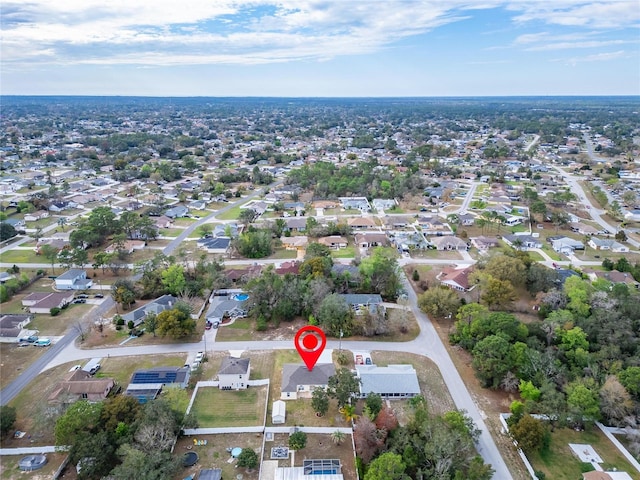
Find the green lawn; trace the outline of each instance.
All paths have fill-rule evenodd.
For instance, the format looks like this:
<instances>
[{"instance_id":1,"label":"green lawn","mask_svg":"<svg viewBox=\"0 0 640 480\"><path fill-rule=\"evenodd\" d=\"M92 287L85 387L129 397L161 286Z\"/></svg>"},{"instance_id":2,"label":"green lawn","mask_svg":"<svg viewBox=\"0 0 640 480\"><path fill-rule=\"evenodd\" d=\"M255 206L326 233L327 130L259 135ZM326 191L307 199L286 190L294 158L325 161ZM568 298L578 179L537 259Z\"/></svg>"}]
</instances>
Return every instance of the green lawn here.
<instances>
[{"instance_id":1,"label":"green lawn","mask_svg":"<svg viewBox=\"0 0 640 480\"><path fill-rule=\"evenodd\" d=\"M529 454L528 457L535 470L543 471L548 479L561 480L575 480L581 478L581 464L578 458L574 456L568 444L572 443L583 444L590 444L604 461L601 465L605 471L615 469L632 474L637 473L616 448L597 427L592 427L588 430L580 432L568 428L556 429L552 434L551 445L548 452Z\"/></svg>"},{"instance_id":2,"label":"green lawn","mask_svg":"<svg viewBox=\"0 0 640 480\"><path fill-rule=\"evenodd\" d=\"M257 426L263 424L265 403L267 392L267 386L262 387L251 387L245 390L233 391L224 391L214 387L199 388L198 393L193 404L192 410L198 421L199 426L203 428L210 427L226 427Z\"/></svg>"},{"instance_id":3,"label":"green lawn","mask_svg":"<svg viewBox=\"0 0 640 480\"><path fill-rule=\"evenodd\" d=\"M216 336L216 340L221 341L248 341L253 339L253 335L252 333L254 320L250 318L237 318L232 324L221 326Z\"/></svg>"},{"instance_id":4,"label":"green lawn","mask_svg":"<svg viewBox=\"0 0 640 480\"><path fill-rule=\"evenodd\" d=\"M49 261L40 256L36 255L36 252L32 250L10 250L2 254L2 263L46 263Z\"/></svg>"},{"instance_id":5,"label":"green lawn","mask_svg":"<svg viewBox=\"0 0 640 480\"><path fill-rule=\"evenodd\" d=\"M173 238L177 237L182 233L184 232L184 229L179 229L171 228L169 229L163 229L161 233L162 237L169 237Z\"/></svg>"},{"instance_id":6,"label":"green lawn","mask_svg":"<svg viewBox=\"0 0 640 480\"><path fill-rule=\"evenodd\" d=\"M216 216L219 220L234 220L238 219L241 211L242 211L241 206L242 205L238 205Z\"/></svg>"},{"instance_id":7,"label":"green lawn","mask_svg":"<svg viewBox=\"0 0 640 480\"><path fill-rule=\"evenodd\" d=\"M273 254L266 258L273 259L293 259L297 258L297 252L292 250L287 250L284 248L279 248L275 250Z\"/></svg>"},{"instance_id":8,"label":"green lawn","mask_svg":"<svg viewBox=\"0 0 640 480\"><path fill-rule=\"evenodd\" d=\"M355 246L346 246L348 247L337 250L332 250L330 255L334 258L354 258L356 255L356 250Z\"/></svg>"}]
</instances>

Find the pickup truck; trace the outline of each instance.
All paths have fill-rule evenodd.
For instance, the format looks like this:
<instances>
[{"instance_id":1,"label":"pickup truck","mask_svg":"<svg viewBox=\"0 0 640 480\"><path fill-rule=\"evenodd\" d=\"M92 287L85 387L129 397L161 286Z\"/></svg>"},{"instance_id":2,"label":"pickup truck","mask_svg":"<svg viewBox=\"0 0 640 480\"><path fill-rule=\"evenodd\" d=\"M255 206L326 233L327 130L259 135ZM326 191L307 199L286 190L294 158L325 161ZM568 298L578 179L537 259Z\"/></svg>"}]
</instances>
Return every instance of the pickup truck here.
<instances>
[{"instance_id":1,"label":"pickup truck","mask_svg":"<svg viewBox=\"0 0 640 480\"><path fill-rule=\"evenodd\" d=\"M39 347L43 347L50 346L51 344L51 340L47 338L41 338L37 340L37 341L33 343L34 346Z\"/></svg>"}]
</instances>

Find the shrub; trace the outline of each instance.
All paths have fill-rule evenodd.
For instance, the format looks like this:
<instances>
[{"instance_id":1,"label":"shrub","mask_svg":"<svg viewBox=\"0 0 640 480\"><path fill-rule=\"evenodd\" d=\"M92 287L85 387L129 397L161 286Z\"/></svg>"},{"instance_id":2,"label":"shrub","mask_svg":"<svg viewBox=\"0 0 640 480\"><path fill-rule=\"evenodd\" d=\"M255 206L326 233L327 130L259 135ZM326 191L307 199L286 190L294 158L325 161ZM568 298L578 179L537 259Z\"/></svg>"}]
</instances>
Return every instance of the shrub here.
<instances>
[{"instance_id":1,"label":"shrub","mask_svg":"<svg viewBox=\"0 0 640 480\"><path fill-rule=\"evenodd\" d=\"M53 316L57 316L61 311L61 309L57 307L54 307L50 309L50 315Z\"/></svg>"},{"instance_id":2,"label":"shrub","mask_svg":"<svg viewBox=\"0 0 640 480\"><path fill-rule=\"evenodd\" d=\"M124 326L125 322L123 318L121 316L117 315L114 318L114 323L118 326Z\"/></svg>"},{"instance_id":3,"label":"shrub","mask_svg":"<svg viewBox=\"0 0 640 480\"><path fill-rule=\"evenodd\" d=\"M420 280L420 276L418 271L414 269L412 275L412 280L417 282L418 281Z\"/></svg>"},{"instance_id":4,"label":"shrub","mask_svg":"<svg viewBox=\"0 0 640 480\"><path fill-rule=\"evenodd\" d=\"M256 330L259 331L266 331L268 326L266 320L263 315L259 316L256 322Z\"/></svg>"},{"instance_id":5,"label":"shrub","mask_svg":"<svg viewBox=\"0 0 640 480\"><path fill-rule=\"evenodd\" d=\"M135 325L133 321L134 320L129 320L127 323L127 327L131 330L133 330Z\"/></svg>"}]
</instances>

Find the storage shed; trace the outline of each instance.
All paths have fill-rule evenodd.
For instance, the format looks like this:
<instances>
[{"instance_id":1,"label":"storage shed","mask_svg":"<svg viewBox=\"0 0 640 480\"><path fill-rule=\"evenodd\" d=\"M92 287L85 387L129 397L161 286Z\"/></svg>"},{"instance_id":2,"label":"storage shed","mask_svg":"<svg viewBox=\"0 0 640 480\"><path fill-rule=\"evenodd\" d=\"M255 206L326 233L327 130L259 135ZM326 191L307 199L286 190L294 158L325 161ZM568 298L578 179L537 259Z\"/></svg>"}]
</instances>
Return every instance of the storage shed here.
<instances>
[{"instance_id":1,"label":"storage shed","mask_svg":"<svg viewBox=\"0 0 640 480\"><path fill-rule=\"evenodd\" d=\"M272 415L272 424L281 424L285 423L286 415L286 404L283 400L278 400L273 402Z\"/></svg>"}]
</instances>

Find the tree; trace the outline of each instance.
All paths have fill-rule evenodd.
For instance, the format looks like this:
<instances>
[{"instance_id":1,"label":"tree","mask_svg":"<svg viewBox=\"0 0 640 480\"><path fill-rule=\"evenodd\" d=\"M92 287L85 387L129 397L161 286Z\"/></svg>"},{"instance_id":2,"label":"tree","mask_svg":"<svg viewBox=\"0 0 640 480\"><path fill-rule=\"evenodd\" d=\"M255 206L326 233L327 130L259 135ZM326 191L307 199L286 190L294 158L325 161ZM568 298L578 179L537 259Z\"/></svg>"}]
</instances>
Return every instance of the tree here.
<instances>
[{"instance_id":1,"label":"tree","mask_svg":"<svg viewBox=\"0 0 640 480\"><path fill-rule=\"evenodd\" d=\"M15 408L11 406L4 405L0 407L0 436L4 436L12 429L17 417Z\"/></svg>"},{"instance_id":2,"label":"tree","mask_svg":"<svg viewBox=\"0 0 640 480\"><path fill-rule=\"evenodd\" d=\"M338 445L342 444L346 437L346 435L340 430L336 430L331 434L331 438L334 444Z\"/></svg>"},{"instance_id":3,"label":"tree","mask_svg":"<svg viewBox=\"0 0 640 480\"><path fill-rule=\"evenodd\" d=\"M196 324L195 320L191 319L189 315L177 308L172 308L174 309L164 311L157 315L157 333L161 336L169 336L173 338L181 338L192 334L195 330Z\"/></svg>"},{"instance_id":4,"label":"tree","mask_svg":"<svg viewBox=\"0 0 640 480\"><path fill-rule=\"evenodd\" d=\"M136 293L135 288L132 282L128 280L124 279L118 279L112 284L111 291L111 295L114 301L122 305L123 309L128 309L135 301L136 297Z\"/></svg>"},{"instance_id":5,"label":"tree","mask_svg":"<svg viewBox=\"0 0 640 480\"><path fill-rule=\"evenodd\" d=\"M249 469L253 469L257 467L258 463L258 456L252 448L248 448L244 447L238 457L238 466Z\"/></svg>"},{"instance_id":6,"label":"tree","mask_svg":"<svg viewBox=\"0 0 640 480\"><path fill-rule=\"evenodd\" d=\"M511 283L506 280L502 280L490 277L482 297L483 302L490 308L497 307L505 307L507 306L516 299L515 291Z\"/></svg>"},{"instance_id":7,"label":"tree","mask_svg":"<svg viewBox=\"0 0 640 480\"><path fill-rule=\"evenodd\" d=\"M198 227L198 233L202 239L203 238L204 238L211 235L213 231L213 227L212 224L203 224Z\"/></svg>"},{"instance_id":8,"label":"tree","mask_svg":"<svg viewBox=\"0 0 640 480\"><path fill-rule=\"evenodd\" d=\"M626 242L627 240L627 236L624 230L619 230L615 235L615 239L620 242Z\"/></svg>"},{"instance_id":9,"label":"tree","mask_svg":"<svg viewBox=\"0 0 640 480\"><path fill-rule=\"evenodd\" d=\"M523 285L526 277L526 265L518 258L499 254L491 257L485 267L485 272L497 279L510 282L513 285Z\"/></svg>"},{"instance_id":10,"label":"tree","mask_svg":"<svg viewBox=\"0 0 640 480\"><path fill-rule=\"evenodd\" d=\"M134 435L134 438L137 448L147 453L169 451L173 445L180 430L181 424L184 414L182 413L173 411L167 401L158 398L150 402L146 403L143 407L140 417L138 427Z\"/></svg>"},{"instance_id":11,"label":"tree","mask_svg":"<svg viewBox=\"0 0 640 480\"><path fill-rule=\"evenodd\" d=\"M182 469L182 459L178 456L172 456L170 452L164 451L157 451L147 452L131 444L123 444L117 452L123 462L113 469L111 473L111 477L126 480L158 480L172 478Z\"/></svg>"},{"instance_id":12,"label":"tree","mask_svg":"<svg viewBox=\"0 0 640 480\"><path fill-rule=\"evenodd\" d=\"M252 223L257 217L257 214L253 209L249 208L244 208L240 213L238 218L239 222L243 224L245 227Z\"/></svg>"},{"instance_id":13,"label":"tree","mask_svg":"<svg viewBox=\"0 0 640 480\"><path fill-rule=\"evenodd\" d=\"M337 294L332 294L326 296L322 301L317 312L317 318L320 324L328 334L337 337L342 333L345 336L351 336L353 325L352 313L349 307L343 297Z\"/></svg>"},{"instance_id":14,"label":"tree","mask_svg":"<svg viewBox=\"0 0 640 480\"><path fill-rule=\"evenodd\" d=\"M113 397L108 397L103 403L103 407L101 411L100 422L104 429L109 432L115 432L117 427L121 424L131 425L135 422L142 405L133 397L125 395L118 395Z\"/></svg>"},{"instance_id":15,"label":"tree","mask_svg":"<svg viewBox=\"0 0 640 480\"><path fill-rule=\"evenodd\" d=\"M307 441L307 436L305 432L301 431L297 431L290 435L289 440L289 447L293 450L297 451L305 448Z\"/></svg>"},{"instance_id":16,"label":"tree","mask_svg":"<svg viewBox=\"0 0 640 480\"><path fill-rule=\"evenodd\" d=\"M102 478L110 472L117 460L115 453L116 449L116 444L112 441L112 437L109 432L101 430L92 432L85 431L79 434L76 440L71 446L69 454L69 458L72 464L81 464L82 468L78 475L78 479L82 480L87 479Z\"/></svg>"},{"instance_id":17,"label":"tree","mask_svg":"<svg viewBox=\"0 0 640 480\"><path fill-rule=\"evenodd\" d=\"M524 400L529 400L535 402L539 400L541 393L539 389L530 381L520 380L519 389L521 396Z\"/></svg>"},{"instance_id":18,"label":"tree","mask_svg":"<svg viewBox=\"0 0 640 480\"><path fill-rule=\"evenodd\" d=\"M18 234L17 230L10 224L6 222L0 222L0 241L4 241L14 237Z\"/></svg>"},{"instance_id":19,"label":"tree","mask_svg":"<svg viewBox=\"0 0 640 480\"><path fill-rule=\"evenodd\" d=\"M161 275L163 284L167 290L172 295L181 295L185 291L186 283L184 272L184 268L180 264L175 264L162 271Z\"/></svg>"},{"instance_id":20,"label":"tree","mask_svg":"<svg viewBox=\"0 0 640 480\"><path fill-rule=\"evenodd\" d=\"M269 230L261 229L259 230L247 231L234 240L232 244L242 256L255 259L259 258L263 258L270 255L273 251L272 238Z\"/></svg>"},{"instance_id":21,"label":"tree","mask_svg":"<svg viewBox=\"0 0 640 480\"><path fill-rule=\"evenodd\" d=\"M355 405L346 404L340 408L339 407L339 412L343 415L346 422L352 422L358 418L359 416L360 415L356 414L356 409Z\"/></svg>"},{"instance_id":22,"label":"tree","mask_svg":"<svg viewBox=\"0 0 640 480\"><path fill-rule=\"evenodd\" d=\"M63 248L58 254L58 261L63 269L70 269L73 263L73 253L71 249L67 248Z\"/></svg>"},{"instance_id":23,"label":"tree","mask_svg":"<svg viewBox=\"0 0 640 480\"><path fill-rule=\"evenodd\" d=\"M457 311L460 305L460 299L456 293L451 289L443 286L429 289L423 293L418 297L418 305L420 309L429 315L438 318L443 318L451 315Z\"/></svg>"},{"instance_id":24,"label":"tree","mask_svg":"<svg viewBox=\"0 0 640 480\"><path fill-rule=\"evenodd\" d=\"M86 250L82 248L75 248L72 252L71 260L73 265L78 266L76 267L82 268L88 261L88 254Z\"/></svg>"},{"instance_id":25,"label":"tree","mask_svg":"<svg viewBox=\"0 0 640 480\"><path fill-rule=\"evenodd\" d=\"M101 412L103 407L103 403L91 403L85 400L81 400L74 403L57 419L54 431L56 445L61 446L74 445L79 436L83 433L88 432L92 432L100 425Z\"/></svg>"},{"instance_id":26,"label":"tree","mask_svg":"<svg viewBox=\"0 0 640 480\"><path fill-rule=\"evenodd\" d=\"M514 425L510 427L510 432L513 438L518 442L518 446L526 453L532 453L541 449L545 443L545 438L548 434L548 430L543 422L535 418L530 415L526 414Z\"/></svg>"},{"instance_id":27,"label":"tree","mask_svg":"<svg viewBox=\"0 0 640 480\"><path fill-rule=\"evenodd\" d=\"M397 428L399 424L397 418L392 409L385 404L383 404L383 407L375 419L375 424L378 429L383 430L387 432L391 432Z\"/></svg>"},{"instance_id":28,"label":"tree","mask_svg":"<svg viewBox=\"0 0 640 480\"><path fill-rule=\"evenodd\" d=\"M599 393L601 413L610 425L619 426L624 426L624 419L631 414L634 406L629 393L614 375L610 375L606 380Z\"/></svg>"},{"instance_id":29,"label":"tree","mask_svg":"<svg viewBox=\"0 0 640 480\"><path fill-rule=\"evenodd\" d=\"M618 378L620 382L626 389L630 394L639 399L640 399L640 366L630 366L617 374Z\"/></svg>"},{"instance_id":30,"label":"tree","mask_svg":"<svg viewBox=\"0 0 640 480\"><path fill-rule=\"evenodd\" d=\"M336 399L339 407L340 408L350 403L351 399L357 396L359 392L360 381L356 375L347 368L342 367L332 376L328 380L328 393L329 397Z\"/></svg>"},{"instance_id":31,"label":"tree","mask_svg":"<svg viewBox=\"0 0 640 480\"><path fill-rule=\"evenodd\" d=\"M381 410L383 403L382 398L379 394L373 393L369 393L365 401L365 407L371 420L375 419Z\"/></svg>"},{"instance_id":32,"label":"tree","mask_svg":"<svg viewBox=\"0 0 640 480\"><path fill-rule=\"evenodd\" d=\"M40 249L41 254L48 260L51 262L52 274L56 273L55 272L54 268L56 261L58 257L58 250L51 245L45 243Z\"/></svg>"},{"instance_id":33,"label":"tree","mask_svg":"<svg viewBox=\"0 0 640 480\"><path fill-rule=\"evenodd\" d=\"M145 329L146 332L151 333L155 338L156 334L156 331L158 323L157 319L157 315L153 313L148 313L145 317L144 323Z\"/></svg>"},{"instance_id":34,"label":"tree","mask_svg":"<svg viewBox=\"0 0 640 480\"><path fill-rule=\"evenodd\" d=\"M583 425L584 423L596 421L600 419L600 407L597 393L589 382L584 381L576 381L567 385L566 389L567 397L567 404L574 423L578 425Z\"/></svg>"},{"instance_id":35,"label":"tree","mask_svg":"<svg viewBox=\"0 0 640 480\"><path fill-rule=\"evenodd\" d=\"M375 292L380 293L384 298L388 299L395 300L402 288L397 260L395 250L388 248L377 247L372 250L371 255L363 259L359 267L362 278L363 287L364 291Z\"/></svg>"},{"instance_id":36,"label":"tree","mask_svg":"<svg viewBox=\"0 0 640 480\"><path fill-rule=\"evenodd\" d=\"M364 416L358 420L353 434L355 445L356 455L361 459L363 463L368 464L378 453L383 447L386 436L385 432L379 431L373 422Z\"/></svg>"},{"instance_id":37,"label":"tree","mask_svg":"<svg viewBox=\"0 0 640 480\"><path fill-rule=\"evenodd\" d=\"M473 350L473 359L472 364L477 377L485 387L497 388L505 374L512 369L513 365L511 358L511 347L508 340L500 335L490 335L477 343Z\"/></svg>"},{"instance_id":38,"label":"tree","mask_svg":"<svg viewBox=\"0 0 640 480\"><path fill-rule=\"evenodd\" d=\"M403 461L401 456L392 452L385 452L371 462L364 476L364 480L408 480L410 477L405 474L406 466Z\"/></svg>"},{"instance_id":39,"label":"tree","mask_svg":"<svg viewBox=\"0 0 640 480\"><path fill-rule=\"evenodd\" d=\"M322 388L315 388L312 393L311 405L314 410L319 416L323 416L327 413L329 406L329 398L327 392Z\"/></svg>"}]
</instances>

